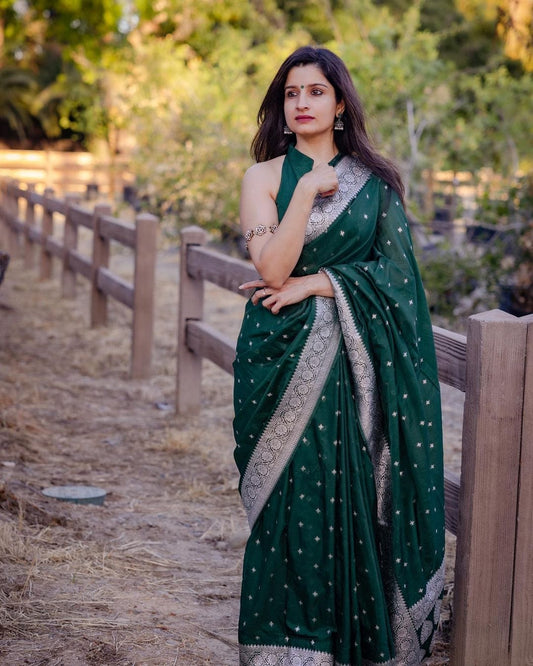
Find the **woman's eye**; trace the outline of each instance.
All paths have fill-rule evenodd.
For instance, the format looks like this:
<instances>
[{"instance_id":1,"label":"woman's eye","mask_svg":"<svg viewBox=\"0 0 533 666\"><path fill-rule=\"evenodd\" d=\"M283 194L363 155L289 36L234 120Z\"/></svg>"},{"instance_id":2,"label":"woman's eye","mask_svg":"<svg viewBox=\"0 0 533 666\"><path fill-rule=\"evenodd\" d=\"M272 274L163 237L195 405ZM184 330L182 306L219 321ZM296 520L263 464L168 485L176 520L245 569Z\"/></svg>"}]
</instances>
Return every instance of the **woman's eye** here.
<instances>
[{"instance_id":1,"label":"woman's eye","mask_svg":"<svg viewBox=\"0 0 533 666\"><path fill-rule=\"evenodd\" d=\"M297 93L293 91L288 91L287 93L287 97L292 97L296 96Z\"/></svg>"},{"instance_id":2,"label":"woman's eye","mask_svg":"<svg viewBox=\"0 0 533 666\"><path fill-rule=\"evenodd\" d=\"M313 89L312 92L313 95L322 95L323 93L323 91L319 89Z\"/></svg>"}]
</instances>

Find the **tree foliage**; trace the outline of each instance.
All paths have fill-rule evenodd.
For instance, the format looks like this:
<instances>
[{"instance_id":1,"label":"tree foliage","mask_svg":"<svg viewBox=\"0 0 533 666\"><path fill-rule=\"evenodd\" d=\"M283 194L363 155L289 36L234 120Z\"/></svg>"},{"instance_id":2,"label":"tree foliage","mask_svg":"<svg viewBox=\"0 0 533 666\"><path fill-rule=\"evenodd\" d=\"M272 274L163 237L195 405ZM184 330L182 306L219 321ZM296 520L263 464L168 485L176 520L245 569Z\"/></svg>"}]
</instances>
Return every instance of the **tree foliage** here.
<instances>
[{"instance_id":1,"label":"tree foliage","mask_svg":"<svg viewBox=\"0 0 533 666\"><path fill-rule=\"evenodd\" d=\"M346 61L367 110L370 129L381 148L399 163L414 201L420 192L422 171L429 167L473 171L487 165L512 174L533 158L529 135L529 111L533 83L530 70L531 0L256 0L246 3L236 0L62 0L50 4L49 0L0 0L1 91L0 96L0 136L19 142L26 136L33 141L67 139L89 147L95 138L104 140L112 157L127 148L126 137L136 138L131 160L145 201L160 212L215 227L223 220L237 218L238 181L249 162L248 147L255 130L255 116L265 89L282 59L299 44L322 43L338 53Z\"/></svg>"}]
</instances>

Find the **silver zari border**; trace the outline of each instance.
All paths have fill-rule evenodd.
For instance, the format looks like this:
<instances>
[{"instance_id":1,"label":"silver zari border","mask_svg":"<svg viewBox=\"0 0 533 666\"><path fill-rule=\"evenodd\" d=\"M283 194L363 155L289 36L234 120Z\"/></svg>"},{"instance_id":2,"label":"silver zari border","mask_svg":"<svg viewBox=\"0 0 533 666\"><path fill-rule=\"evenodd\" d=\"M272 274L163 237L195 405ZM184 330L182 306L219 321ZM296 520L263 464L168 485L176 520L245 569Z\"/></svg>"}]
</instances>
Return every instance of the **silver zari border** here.
<instances>
[{"instance_id":1,"label":"silver zari border","mask_svg":"<svg viewBox=\"0 0 533 666\"><path fill-rule=\"evenodd\" d=\"M239 645L239 666L345 666L335 662L333 656L327 653L289 646L263 645Z\"/></svg>"},{"instance_id":2,"label":"silver zari border","mask_svg":"<svg viewBox=\"0 0 533 666\"><path fill-rule=\"evenodd\" d=\"M356 398L359 418L374 470L378 522L384 534L388 534L391 523L392 506L391 487L391 461L390 448L383 429L383 415L379 401L376 376L370 356L355 322L343 289L332 273L324 268L332 283L343 336L356 389ZM430 621L426 619L434 608L437 612L440 603L439 599L444 583L444 561L427 583L424 596L409 609L406 604L397 582L392 578L386 582L387 594L392 606L390 612L396 655L393 666L417 666L424 660L425 652L421 646L433 630L433 621L429 632ZM384 558L390 557L390 549L385 543ZM384 562L391 570L392 577L392 562ZM422 641L418 635L417 630L420 630Z\"/></svg>"},{"instance_id":3,"label":"silver zari border","mask_svg":"<svg viewBox=\"0 0 533 666\"><path fill-rule=\"evenodd\" d=\"M337 218L349 205L359 193L371 176L371 171L356 158L349 156L344 156L335 167L338 180L338 189L332 196L326 197L317 196L313 205L305 232L305 244L309 243L326 231Z\"/></svg>"},{"instance_id":4,"label":"silver zari border","mask_svg":"<svg viewBox=\"0 0 533 666\"><path fill-rule=\"evenodd\" d=\"M373 465L377 500L377 518L381 526L388 526L391 522L391 462L390 449L383 430L383 417L378 395L376 377L372 362L354 320L345 295L334 275L326 268L320 269L327 274L333 286L338 313L344 340L356 389L356 400L360 422Z\"/></svg>"},{"instance_id":5,"label":"silver zari border","mask_svg":"<svg viewBox=\"0 0 533 666\"><path fill-rule=\"evenodd\" d=\"M241 486L241 496L250 526L252 527L269 497L286 465L290 459L314 409L328 377L339 347L340 339L340 328L333 299L324 297L316 297L316 315L295 371L284 394L256 445L244 474Z\"/></svg>"},{"instance_id":6,"label":"silver zari border","mask_svg":"<svg viewBox=\"0 0 533 666\"><path fill-rule=\"evenodd\" d=\"M239 645L239 666L352 666L348 663L342 663L335 660L333 655L323 652L289 646L263 645ZM395 659L384 662L373 662L363 659L361 666L402 666Z\"/></svg>"}]
</instances>

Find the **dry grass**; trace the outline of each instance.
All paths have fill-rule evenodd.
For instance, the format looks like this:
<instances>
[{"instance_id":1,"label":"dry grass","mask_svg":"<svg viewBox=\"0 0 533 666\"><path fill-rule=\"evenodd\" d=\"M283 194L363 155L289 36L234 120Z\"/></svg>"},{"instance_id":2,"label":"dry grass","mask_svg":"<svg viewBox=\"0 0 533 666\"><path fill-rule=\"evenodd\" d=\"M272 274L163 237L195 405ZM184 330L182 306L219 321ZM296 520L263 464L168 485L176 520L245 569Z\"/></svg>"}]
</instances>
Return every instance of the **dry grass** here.
<instances>
[{"instance_id":1,"label":"dry grass","mask_svg":"<svg viewBox=\"0 0 533 666\"><path fill-rule=\"evenodd\" d=\"M202 413L198 416L178 417L174 414L175 360L178 267L175 252L165 252L159 258L154 369L151 380L128 380L131 312L110 302L108 328L88 329L88 287L81 283L76 301L61 301L57 279L41 284L16 261L12 261L0 292L5 306L0 311L0 663L10 666L141 665L167 666L227 665L237 663L236 637L242 551L248 530L237 492L237 473L233 462L231 378L208 362L204 364ZM210 321L227 335L236 336L243 305L242 299L210 286L206 298ZM109 492L104 506L78 505L48 499L40 492L46 486L76 483L101 486ZM445 606L440 633L431 666L447 664L449 606ZM453 461L457 459L456 425L461 405L456 399L448 417L454 443L447 455ZM132 266L126 254L114 257L115 269L127 278ZM449 543L449 560L453 563L453 542Z\"/></svg>"}]
</instances>

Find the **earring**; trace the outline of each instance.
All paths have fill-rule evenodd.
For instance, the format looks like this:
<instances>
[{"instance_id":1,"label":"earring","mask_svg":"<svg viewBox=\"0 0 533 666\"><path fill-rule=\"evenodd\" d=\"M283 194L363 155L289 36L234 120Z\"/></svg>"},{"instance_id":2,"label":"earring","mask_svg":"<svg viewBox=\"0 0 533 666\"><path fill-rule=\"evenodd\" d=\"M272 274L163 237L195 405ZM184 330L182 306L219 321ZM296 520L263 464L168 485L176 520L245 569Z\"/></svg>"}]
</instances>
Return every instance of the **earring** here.
<instances>
[{"instance_id":1,"label":"earring","mask_svg":"<svg viewBox=\"0 0 533 666\"><path fill-rule=\"evenodd\" d=\"M286 123L283 128L283 134L286 135L291 135L294 133L290 129Z\"/></svg>"},{"instance_id":2,"label":"earring","mask_svg":"<svg viewBox=\"0 0 533 666\"><path fill-rule=\"evenodd\" d=\"M342 115L340 113L336 118L334 125L334 130L339 131L343 131L344 129L344 123L342 119Z\"/></svg>"}]
</instances>

